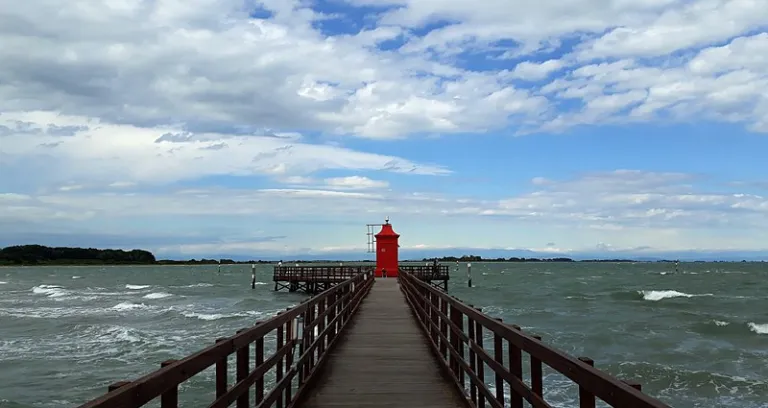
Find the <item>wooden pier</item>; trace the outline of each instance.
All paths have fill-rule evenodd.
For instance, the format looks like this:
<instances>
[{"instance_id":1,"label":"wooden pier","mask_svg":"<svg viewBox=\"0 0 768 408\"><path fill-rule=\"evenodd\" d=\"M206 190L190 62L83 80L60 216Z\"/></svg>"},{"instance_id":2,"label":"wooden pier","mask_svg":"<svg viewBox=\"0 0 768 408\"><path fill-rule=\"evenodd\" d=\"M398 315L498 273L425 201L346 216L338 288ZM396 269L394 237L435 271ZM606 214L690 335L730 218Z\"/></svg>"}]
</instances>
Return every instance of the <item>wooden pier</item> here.
<instances>
[{"instance_id":1,"label":"wooden pier","mask_svg":"<svg viewBox=\"0 0 768 408\"><path fill-rule=\"evenodd\" d=\"M132 381L116 381L106 393L79 408L121 408L139 407L157 399L161 408L179 407L179 389L182 382L215 365L215 398L212 402L195 400L183 405L190 407L279 407L458 407L552 407L544 398L544 366L548 366L578 384L579 408L595 408L598 399L616 408L661 408L667 405L642 392L640 384L630 379L620 380L596 369L591 358L570 356L549 346L539 337L487 315L440 290L411 273L401 270L399 278L374 279L371 271L357 274L308 299L297 306L228 337L219 339L209 347L183 359L162 362L159 370ZM229 375L227 367L234 362L234 375Z\"/></svg>"},{"instance_id":2,"label":"wooden pier","mask_svg":"<svg viewBox=\"0 0 768 408\"><path fill-rule=\"evenodd\" d=\"M274 266L273 279L275 283L274 291L285 289L291 292L301 291L310 294L319 293L347 280L356 276L373 271L374 266Z\"/></svg>"},{"instance_id":3,"label":"wooden pier","mask_svg":"<svg viewBox=\"0 0 768 408\"><path fill-rule=\"evenodd\" d=\"M274 291L286 289L290 292L300 291L310 294L318 293L328 289L332 286L360 274L373 271L375 267L371 266L275 266L273 271ZM448 291L449 269L448 265L404 265L400 264L399 272L406 272L435 287L444 291Z\"/></svg>"},{"instance_id":4,"label":"wooden pier","mask_svg":"<svg viewBox=\"0 0 768 408\"><path fill-rule=\"evenodd\" d=\"M330 353L330 359L319 380L303 407L311 408L350 407L381 407L386 400L386 406L437 408L466 407L464 398L445 378L436 359L431 355L431 351L416 321L409 312L409 308L400 289L396 279L379 279L370 294L365 300L337 348Z\"/></svg>"},{"instance_id":5,"label":"wooden pier","mask_svg":"<svg viewBox=\"0 0 768 408\"><path fill-rule=\"evenodd\" d=\"M400 273L407 273L416 278L446 292L448 291L449 271L449 265L435 264L437 265L400 265L399 267Z\"/></svg>"}]
</instances>

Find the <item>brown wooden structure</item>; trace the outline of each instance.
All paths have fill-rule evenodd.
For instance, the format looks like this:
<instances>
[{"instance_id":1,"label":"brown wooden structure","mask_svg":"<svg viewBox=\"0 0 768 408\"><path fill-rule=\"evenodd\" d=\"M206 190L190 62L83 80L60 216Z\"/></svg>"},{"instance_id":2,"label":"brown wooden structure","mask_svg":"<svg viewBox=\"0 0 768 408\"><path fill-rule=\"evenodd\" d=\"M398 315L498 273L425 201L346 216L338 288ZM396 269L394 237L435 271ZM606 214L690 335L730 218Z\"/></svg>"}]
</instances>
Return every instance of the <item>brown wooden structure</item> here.
<instances>
[{"instance_id":1,"label":"brown wooden structure","mask_svg":"<svg viewBox=\"0 0 768 408\"><path fill-rule=\"evenodd\" d=\"M627 408L641 407L650 408L668 407L669 406L641 392L641 384L631 379L622 381L594 368L594 361L587 357L572 357L543 343L541 337L525 333L518 326L505 324L499 319L495 319L408 274L402 274L401 287L412 310L442 368L457 388L462 391L468 390L468 405L476 407L523 407L524 400L533 407L547 408L552 406L543 399L543 365L549 366L579 385L579 408L595 408L597 398L614 407ZM529 356L530 368L530 377L527 382L523 377L523 352ZM484 344L489 334L493 337L492 344ZM505 389L509 390L510 398L505 397ZM495 391L491 392L488 384L493 384Z\"/></svg>"},{"instance_id":2,"label":"brown wooden structure","mask_svg":"<svg viewBox=\"0 0 768 408\"><path fill-rule=\"evenodd\" d=\"M120 381L109 387L108 393L84 404L79 408L100 408L139 407L158 398L161 408L179 407L179 385L209 367L216 368L214 401L194 401L190 406L225 407L234 404L238 407L371 407L415 406L424 407L551 407L544 399L544 365L561 373L578 384L579 408L594 408L598 398L615 407L628 408L638 407L661 408L667 405L641 392L639 383L615 378L593 367L593 361L585 357L574 358L545 344L541 339L491 317L434 287L411 273L401 271L400 277L375 280L370 272L363 272L335 285L295 307L226 338L219 339L214 345L181 360L163 362L159 370L133 381ZM523 354L529 355L529 378L524 378ZM275 338L274 352L266 352L265 340ZM234 356L234 382L230 381L227 368Z\"/></svg>"},{"instance_id":3,"label":"brown wooden structure","mask_svg":"<svg viewBox=\"0 0 768 408\"><path fill-rule=\"evenodd\" d=\"M285 289L291 292L300 291L311 294L319 293L358 275L373 271L375 266L274 266L273 279L275 283L274 291Z\"/></svg>"},{"instance_id":4,"label":"brown wooden structure","mask_svg":"<svg viewBox=\"0 0 768 408\"><path fill-rule=\"evenodd\" d=\"M446 292L448 291L449 272L449 266L440 264L430 264L428 265L400 265L399 267L400 273L405 273L415 277L422 281L427 283L434 287L442 290Z\"/></svg>"}]
</instances>

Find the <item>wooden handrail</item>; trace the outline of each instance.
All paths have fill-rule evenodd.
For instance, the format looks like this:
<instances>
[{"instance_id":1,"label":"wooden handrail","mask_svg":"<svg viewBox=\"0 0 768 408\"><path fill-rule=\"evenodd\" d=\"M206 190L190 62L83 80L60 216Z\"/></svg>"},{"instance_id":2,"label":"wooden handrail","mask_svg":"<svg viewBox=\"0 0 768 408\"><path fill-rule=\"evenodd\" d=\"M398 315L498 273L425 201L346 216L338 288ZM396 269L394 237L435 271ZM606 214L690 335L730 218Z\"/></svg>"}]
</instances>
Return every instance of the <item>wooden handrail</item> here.
<instances>
[{"instance_id":1,"label":"wooden handrail","mask_svg":"<svg viewBox=\"0 0 768 408\"><path fill-rule=\"evenodd\" d=\"M431 265L400 265L399 270L410 274L422 280L449 280L449 265Z\"/></svg>"},{"instance_id":2,"label":"wooden handrail","mask_svg":"<svg viewBox=\"0 0 768 408\"><path fill-rule=\"evenodd\" d=\"M374 282L372 273L364 272L353 276L304 302L250 328L239 330L234 336L218 339L215 344L181 360L163 362L161 368L134 381L122 381L109 385L109 392L78 407L81 408L131 408L140 407L160 396L162 408L175 408L178 403L178 385L211 366L216 366L216 399L207 407L212 408L226 407L235 402L238 408L243 408L252 405L250 388L255 388L255 406L264 408L274 406L290 408L304 397L320 366L325 360L352 316L357 310L362 300L369 292ZM233 386L229 387L227 366L229 358L234 353L236 360L236 378ZM277 345L275 351L265 359L264 338L272 333L276 337ZM275 371L275 384L271 390L265 390L265 376L270 371ZM255 368L249 369L254 365L250 359L251 349L254 349ZM301 335L297 334L300 320L304 322ZM298 377L298 387L293 387L294 377ZM299 358L293 359L297 346Z\"/></svg>"},{"instance_id":3,"label":"wooden handrail","mask_svg":"<svg viewBox=\"0 0 768 408\"><path fill-rule=\"evenodd\" d=\"M579 403L581 408L594 408L597 397L613 407L630 408L668 408L668 405L640 391L640 383L620 380L594 367L591 359L584 357L575 358L542 342L540 337L525 333L517 326L504 324L500 319L495 319L422 281L417 277L401 269L399 279L402 290L442 367L474 407L505 407L521 408L524 400L534 407L548 408L552 406L544 400L543 389L542 366L545 364L575 382L579 387ZM523 378L523 351L530 356L530 386ZM492 372L495 394L486 384L485 368ZM484 332L493 333L493 347L487 347L483 344ZM511 397L507 401L504 393L505 383L509 386Z\"/></svg>"},{"instance_id":4,"label":"wooden handrail","mask_svg":"<svg viewBox=\"0 0 768 408\"><path fill-rule=\"evenodd\" d=\"M337 280L339 281L349 279L361 274L372 273L375 268L372 266L275 266L273 270L273 280L276 281L280 280L283 281L294 279L299 280L315 279L322 280Z\"/></svg>"}]
</instances>

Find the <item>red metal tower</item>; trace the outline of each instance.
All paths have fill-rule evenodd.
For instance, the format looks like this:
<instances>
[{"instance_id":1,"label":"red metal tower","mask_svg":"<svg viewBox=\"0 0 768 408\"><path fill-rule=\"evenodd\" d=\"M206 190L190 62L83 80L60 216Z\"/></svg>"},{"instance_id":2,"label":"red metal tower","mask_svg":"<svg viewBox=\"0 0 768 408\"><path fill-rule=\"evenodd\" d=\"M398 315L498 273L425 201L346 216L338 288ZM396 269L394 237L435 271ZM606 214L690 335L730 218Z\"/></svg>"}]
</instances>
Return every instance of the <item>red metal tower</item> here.
<instances>
[{"instance_id":1,"label":"red metal tower","mask_svg":"<svg viewBox=\"0 0 768 408\"><path fill-rule=\"evenodd\" d=\"M398 240L400 235L394 232L391 224L389 224L389 218L386 218L385 223L379 233L375 235L376 255L376 264L375 277L383 277L382 271L386 271L386 277L397 277L399 269L398 249L399 245Z\"/></svg>"}]
</instances>

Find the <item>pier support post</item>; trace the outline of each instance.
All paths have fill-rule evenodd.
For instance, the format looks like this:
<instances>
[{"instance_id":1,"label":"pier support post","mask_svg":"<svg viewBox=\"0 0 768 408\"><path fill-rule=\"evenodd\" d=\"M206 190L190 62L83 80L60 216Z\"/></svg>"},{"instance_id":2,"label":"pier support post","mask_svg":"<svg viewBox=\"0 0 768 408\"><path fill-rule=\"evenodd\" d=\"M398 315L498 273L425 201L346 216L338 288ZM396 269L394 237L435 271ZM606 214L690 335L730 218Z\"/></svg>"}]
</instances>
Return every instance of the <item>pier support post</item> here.
<instances>
[{"instance_id":1,"label":"pier support post","mask_svg":"<svg viewBox=\"0 0 768 408\"><path fill-rule=\"evenodd\" d=\"M256 285L256 267L255 265L251 265L252 276L252 280L251 285L252 289L255 289Z\"/></svg>"},{"instance_id":2,"label":"pier support post","mask_svg":"<svg viewBox=\"0 0 768 408\"><path fill-rule=\"evenodd\" d=\"M468 283L468 287L471 288L472 286L471 266L471 263L467 263L467 271Z\"/></svg>"}]
</instances>

